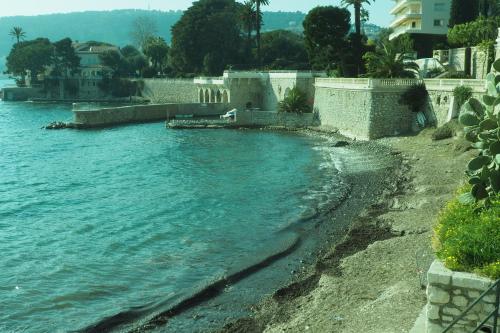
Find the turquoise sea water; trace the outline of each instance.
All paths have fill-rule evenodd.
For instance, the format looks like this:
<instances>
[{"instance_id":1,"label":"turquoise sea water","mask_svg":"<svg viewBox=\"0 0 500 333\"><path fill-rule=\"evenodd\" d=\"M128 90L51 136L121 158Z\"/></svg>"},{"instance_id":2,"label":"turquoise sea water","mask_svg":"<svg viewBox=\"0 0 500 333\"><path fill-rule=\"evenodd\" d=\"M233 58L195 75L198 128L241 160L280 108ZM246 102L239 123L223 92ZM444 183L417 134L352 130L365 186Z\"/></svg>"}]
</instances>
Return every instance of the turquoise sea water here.
<instances>
[{"instance_id":1,"label":"turquoise sea water","mask_svg":"<svg viewBox=\"0 0 500 333\"><path fill-rule=\"evenodd\" d=\"M64 105L0 102L0 332L64 332L83 328L103 318L134 307L184 295L194 286L219 276L248 259L303 213L327 200L324 185L335 181L330 168L317 169L324 163L329 163L328 157L315 147L318 142L302 136L256 131L231 131L227 130L185 131L166 130L163 123L134 125L87 131L48 131L40 128L55 120L71 120L70 105Z\"/></svg>"}]
</instances>

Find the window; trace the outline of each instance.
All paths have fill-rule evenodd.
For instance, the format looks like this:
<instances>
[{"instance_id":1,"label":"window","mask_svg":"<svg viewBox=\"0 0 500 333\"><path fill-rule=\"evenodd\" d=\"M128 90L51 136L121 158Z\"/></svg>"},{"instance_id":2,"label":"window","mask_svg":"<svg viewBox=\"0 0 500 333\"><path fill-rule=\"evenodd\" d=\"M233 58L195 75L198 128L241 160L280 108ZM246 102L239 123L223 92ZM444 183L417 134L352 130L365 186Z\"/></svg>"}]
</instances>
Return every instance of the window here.
<instances>
[{"instance_id":1,"label":"window","mask_svg":"<svg viewBox=\"0 0 500 333\"><path fill-rule=\"evenodd\" d=\"M439 3L435 3L434 6L434 11L438 12L442 12L446 11L445 4L446 3L441 2Z\"/></svg>"},{"instance_id":2,"label":"window","mask_svg":"<svg viewBox=\"0 0 500 333\"><path fill-rule=\"evenodd\" d=\"M416 28L416 23L414 20L411 24L412 29L413 28Z\"/></svg>"},{"instance_id":3,"label":"window","mask_svg":"<svg viewBox=\"0 0 500 333\"><path fill-rule=\"evenodd\" d=\"M440 19L436 19L435 21L434 19L434 26L437 27L443 27L444 25L444 20Z\"/></svg>"}]
</instances>

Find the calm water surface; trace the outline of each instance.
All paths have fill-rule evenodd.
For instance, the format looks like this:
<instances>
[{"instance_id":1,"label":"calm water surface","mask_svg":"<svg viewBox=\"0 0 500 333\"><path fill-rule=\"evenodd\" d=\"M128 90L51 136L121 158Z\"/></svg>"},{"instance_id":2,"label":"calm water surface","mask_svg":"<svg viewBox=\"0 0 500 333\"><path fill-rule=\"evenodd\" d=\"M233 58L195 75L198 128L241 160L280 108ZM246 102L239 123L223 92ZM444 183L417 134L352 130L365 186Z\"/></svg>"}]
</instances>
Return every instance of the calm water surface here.
<instances>
[{"instance_id":1,"label":"calm water surface","mask_svg":"<svg viewBox=\"0 0 500 333\"><path fill-rule=\"evenodd\" d=\"M133 307L183 295L193 287L223 274L262 249L258 246L271 241L276 233L297 219L300 214L324 199L324 184L334 177L325 170L318 173L318 166L328 161L312 140L301 136L255 131L177 131L164 129L164 124L146 124L88 131L47 131L40 128L54 120L71 120L70 105L64 105L0 102L0 332L63 332L82 328L103 318Z\"/></svg>"}]
</instances>

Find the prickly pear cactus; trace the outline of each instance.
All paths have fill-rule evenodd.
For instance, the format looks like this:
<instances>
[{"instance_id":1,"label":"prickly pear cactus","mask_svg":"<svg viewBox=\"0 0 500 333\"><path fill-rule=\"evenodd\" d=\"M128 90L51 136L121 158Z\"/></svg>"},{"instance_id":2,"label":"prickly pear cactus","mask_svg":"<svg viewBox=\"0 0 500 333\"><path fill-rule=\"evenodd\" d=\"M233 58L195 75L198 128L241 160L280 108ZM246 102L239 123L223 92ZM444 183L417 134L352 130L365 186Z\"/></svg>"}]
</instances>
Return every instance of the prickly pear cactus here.
<instances>
[{"instance_id":1,"label":"prickly pear cactus","mask_svg":"<svg viewBox=\"0 0 500 333\"><path fill-rule=\"evenodd\" d=\"M486 77L487 83L487 94L483 96L482 102L475 98L471 98L463 105L459 117L459 122L465 126L465 134L468 141L472 142L472 146L479 151L479 155L468 163L466 172L469 178L469 182L472 186L471 192L461 196L460 200L464 203L471 203L478 202L482 203L481 207L489 208L493 199L498 199L500 188L500 128L499 130L500 118L499 112L500 106L500 74L490 73ZM496 72L500 73L500 58L493 65Z\"/></svg>"}]
</instances>

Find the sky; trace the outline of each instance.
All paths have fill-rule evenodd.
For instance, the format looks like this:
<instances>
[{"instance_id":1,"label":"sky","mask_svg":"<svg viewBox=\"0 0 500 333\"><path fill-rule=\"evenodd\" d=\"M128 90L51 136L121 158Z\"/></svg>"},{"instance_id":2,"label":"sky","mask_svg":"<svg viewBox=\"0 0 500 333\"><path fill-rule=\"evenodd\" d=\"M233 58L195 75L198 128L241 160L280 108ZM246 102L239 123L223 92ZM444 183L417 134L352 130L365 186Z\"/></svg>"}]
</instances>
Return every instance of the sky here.
<instances>
[{"instance_id":1,"label":"sky","mask_svg":"<svg viewBox=\"0 0 500 333\"><path fill-rule=\"evenodd\" d=\"M9 4L0 8L0 16L13 16L22 15L26 16L55 13L59 13L94 10L132 9L176 10L185 10L192 4L193 0L85 0L50 0L46 1L36 0L18 0L14 1L9 1ZM269 6L264 7L264 10L275 11L298 11L307 12L314 7L320 5L339 5L340 0L271 0ZM369 8L371 17L370 22L382 26L388 26L391 19L389 13L389 9L393 6L393 2L389 0L376 0Z\"/></svg>"}]
</instances>

